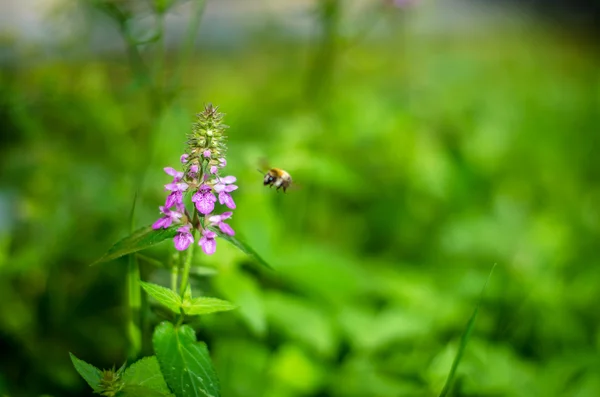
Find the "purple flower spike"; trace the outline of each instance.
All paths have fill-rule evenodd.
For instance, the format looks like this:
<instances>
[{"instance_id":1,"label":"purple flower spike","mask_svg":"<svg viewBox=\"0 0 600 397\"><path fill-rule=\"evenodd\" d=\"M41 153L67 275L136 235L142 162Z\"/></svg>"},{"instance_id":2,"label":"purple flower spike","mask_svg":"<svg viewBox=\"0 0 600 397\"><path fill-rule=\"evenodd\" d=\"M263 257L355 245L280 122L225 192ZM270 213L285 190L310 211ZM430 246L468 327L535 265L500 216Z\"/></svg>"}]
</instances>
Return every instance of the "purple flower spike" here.
<instances>
[{"instance_id":1,"label":"purple flower spike","mask_svg":"<svg viewBox=\"0 0 600 397\"><path fill-rule=\"evenodd\" d=\"M206 150L203 152L203 156L206 158L210 158L211 156L211 152L210 150Z\"/></svg>"},{"instance_id":2,"label":"purple flower spike","mask_svg":"<svg viewBox=\"0 0 600 397\"><path fill-rule=\"evenodd\" d=\"M226 234L231 236L235 235L235 233L231 226L223 222L224 220L229 218L232 216L232 212L226 212L220 215L216 215L209 218L209 222L213 225L217 225L222 232Z\"/></svg>"},{"instance_id":3,"label":"purple flower spike","mask_svg":"<svg viewBox=\"0 0 600 397\"><path fill-rule=\"evenodd\" d=\"M174 182L178 182L183 176L184 175L183 172L179 172L173 168L171 167L165 167L164 170L167 174L174 177Z\"/></svg>"},{"instance_id":4,"label":"purple flower spike","mask_svg":"<svg viewBox=\"0 0 600 397\"><path fill-rule=\"evenodd\" d=\"M199 191L194 194L191 199L196 205L197 210L204 215L210 214L214 209L215 203L217 199L211 191L210 186L206 185L202 185L199 190Z\"/></svg>"},{"instance_id":5,"label":"purple flower spike","mask_svg":"<svg viewBox=\"0 0 600 397\"><path fill-rule=\"evenodd\" d=\"M165 216L157 220L152 226L153 229L167 228L174 222L178 222L183 215L179 212L175 211L172 211L162 205L161 207L159 207L161 211Z\"/></svg>"},{"instance_id":6,"label":"purple flower spike","mask_svg":"<svg viewBox=\"0 0 600 397\"><path fill-rule=\"evenodd\" d=\"M183 154L180 158L180 162L183 164L185 164L187 162L189 155L187 154Z\"/></svg>"},{"instance_id":7,"label":"purple flower spike","mask_svg":"<svg viewBox=\"0 0 600 397\"><path fill-rule=\"evenodd\" d=\"M216 239L215 241L216 233L206 229L202 233L203 237L199 240L199 244L202 248L205 254L210 255L214 254L216 250Z\"/></svg>"},{"instance_id":8,"label":"purple flower spike","mask_svg":"<svg viewBox=\"0 0 600 397\"><path fill-rule=\"evenodd\" d=\"M178 229L178 234L174 238L174 244L176 249L180 251L184 251L188 248L190 244L194 242L194 238L190 231L191 226L192 225L188 224L183 226Z\"/></svg>"}]
</instances>

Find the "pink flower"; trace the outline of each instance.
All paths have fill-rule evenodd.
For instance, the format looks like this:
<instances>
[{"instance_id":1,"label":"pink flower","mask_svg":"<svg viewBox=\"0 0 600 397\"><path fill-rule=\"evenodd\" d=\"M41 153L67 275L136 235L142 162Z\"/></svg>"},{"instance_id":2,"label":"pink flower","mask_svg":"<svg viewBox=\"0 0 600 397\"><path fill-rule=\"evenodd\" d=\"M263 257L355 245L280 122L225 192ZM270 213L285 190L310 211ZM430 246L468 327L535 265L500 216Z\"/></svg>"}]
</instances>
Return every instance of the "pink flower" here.
<instances>
[{"instance_id":1,"label":"pink flower","mask_svg":"<svg viewBox=\"0 0 600 397\"><path fill-rule=\"evenodd\" d=\"M188 224L183 226L178 229L178 234L174 238L174 244L176 249L180 251L185 251L194 240L193 236L190 231L192 225Z\"/></svg>"},{"instance_id":2,"label":"pink flower","mask_svg":"<svg viewBox=\"0 0 600 397\"><path fill-rule=\"evenodd\" d=\"M211 156L211 152L210 150L206 150L203 152L203 156L206 158L210 158Z\"/></svg>"},{"instance_id":3,"label":"pink flower","mask_svg":"<svg viewBox=\"0 0 600 397\"><path fill-rule=\"evenodd\" d=\"M187 154L183 154L182 156L181 154L180 161L183 165L184 164L186 163L189 157L189 155Z\"/></svg>"},{"instance_id":4,"label":"pink flower","mask_svg":"<svg viewBox=\"0 0 600 397\"><path fill-rule=\"evenodd\" d=\"M224 204L231 209L235 209L236 207L235 203L229 193L239 188L233 184L237 179L233 176L228 176L221 178L217 178L218 183L214 186L214 190L219 194L219 203Z\"/></svg>"},{"instance_id":5,"label":"pink flower","mask_svg":"<svg viewBox=\"0 0 600 397\"><path fill-rule=\"evenodd\" d=\"M183 214L177 211L170 211L166 206L161 206L160 209L162 214L166 215L165 216L157 220L152 226L153 229L167 228L174 222L178 222L182 218Z\"/></svg>"},{"instance_id":6,"label":"pink flower","mask_svg":"<svg viewBox=\"0 0 600 397\"><path fill-rule=\"evenodd\" d=\"M201 246L205 254L210 255L214 254L216 250L216 243L215 236L216 238L216 233L205 228L202 232L203 237L200 239L198 244Z\"/></svg>"},{"instance_id":7,"label":"pink flower","mask_svg":"<svg viewBox=\"0 0 600 397\"><path fill-rule=\"evenodd\" d=\"M164 170L167 174L174 177L174 181L172 182L179 182L183 176L184 175L183 172L180 172L171 167L165 167Z\"/></svg>"},{"instance_id":8,"label":"pink flower","mask_svg":"<svg viewBox=\"0 0 600 397\"><path fill-rule=\"evenodd\" d=\"M206 215L211 213L214 209L215 203L217 200L215 196L212 192L210 186L204 184L200 186L198 191L193 195L191 200L195 203L197 209L201 214Z\"/></svg>"},{"instance_id":9,"label":"pink flower","mask_svg":"<svg viewBox=\"0 0 600 397\"><path fill-rule=\"evenodd\" d=\"M224 233L228 235L233 236L235 233L231 226L223 222L224 220L229 218L232 216L232 212L226 212L220 215L211 216L209 219L209 223L210 222L212 226L218 226L220 230Z\"/></svg>"}]
</instances>

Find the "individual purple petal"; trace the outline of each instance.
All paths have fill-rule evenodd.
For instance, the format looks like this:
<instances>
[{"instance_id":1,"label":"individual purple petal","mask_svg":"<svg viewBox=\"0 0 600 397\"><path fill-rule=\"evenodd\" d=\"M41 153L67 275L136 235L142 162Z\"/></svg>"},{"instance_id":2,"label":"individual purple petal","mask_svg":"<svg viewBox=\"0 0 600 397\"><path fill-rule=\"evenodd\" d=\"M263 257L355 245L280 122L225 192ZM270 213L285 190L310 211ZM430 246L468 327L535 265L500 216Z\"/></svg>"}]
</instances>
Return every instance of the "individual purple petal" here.
<instances>
[{"instance_id":1,"label":"individual purple petal","mask_svg":"<svg viewBox=\"0 0 600 397\"><path fill-rule=\"evenodd\" d=\"M218 167L214 165L212 166L211 166L209 170L211 174L216 174L218 170Z\"/></svg>"},{"instance_id":2,"label":"individual purple petal","mask_svg":"<svg viewBox=\"0 0 600 397\"><path fill-rule=\"evenodd\" d=\"M182 226L176 230L180 233L189 233L191 228L191 224L186 224Z\"/></svg>"},{"instance_id":3,"label":"individual purple petal","mask_svg":"<svg viewBox=\"0 0 600 397\"><path fill-rule=\"evenodd\" d=\"M214 254L216 251L216 240L214 239L206 239L204 243L203 245L202 243L202 248L205 254L210 255Z\"/></svg>"},{"instance_id":4,"label":"individual purple petal","mask_svg":"<svg viewBox=\"0 0 600 397\"><path fill-rule=\"evenodd\" d=\"M224 191L229 193L230 192L234 191L234 190L238 189L238 186L236 185L227 185L224 190Z\"/></svg>"},{"instance_id":5,"label":"individual purple petal","mask_svg":"<svg viewBox=\"0 0 600 397\"><path fill-rule=\"evenodd\" d=\"M183 195L182 192L178 191L174 191L168 195L165 203L165 207L169 208L177 204L182 203L183 199Z\"/></svg>"},{"instance_id":6,"label":"individual purple petal","mask_svg":"<svg viewBox=\"0 0 600 397\"><path fill-rule=\"evenodd\" d=\"M225 204L228 208L233 209L237 208L236 207L235 203L231 196L228 193L224 192L220 192L219 195L219 203L221 204Z\"/></svg>"},{"instance_id":7,"label":"individual purple petal","mask_svg":"<svg viewBox=\"0 0 600 397\"><path fill-rule=\"evenodd\" d=\"M193 173L197 173L199 169L199 168L198 164L194 164L190 166L189 172Z\"/></svg>"},{"instance_id":8,"label":"individual purple petal","mask_svg":"<svg viewBox=\"0 0 600 397\"><path fill-rule=\"evenodd\" d=\"M206 150L203 152L203 156L206 158L212 157L211 156L211 152L210 150Z\"/></svg>"},{"instance_id":9,"label":"individual purple petal","mask_svg":"<svg viewBox=\"0 0 600 397\"><path fill-rule=\"evenodd\" d=\"M225 212L220 215L221 219L221 221L229 218L232 216L233 212L229 211L228 211L226 212Z\"/></svg>"},{"instance_id":10,"label":"individual purple petal","mask_svg":"<svg viewBox=\"0 0 600 397\"><path fill-rule=\"evenodd\" d=\"M182 191L180 192L187 190L188 186L188 184L183 182L178 183L176 182L172 182L174 183L167 184L165 185L165 189L171 191Z\"/></svg>"},{"instance_id":11,"label":"individual purple petal","mask_svg":"<svg viewBox=\"0 0 600 397\"><path fill-rule=\"evenodd\" d=\"M227 162L225 158L219 158L219 163L221 164L219 164L221 168L225 167L227 164Z\"/></svg>"},{"instance_id":12,"label":"individual purple petal","mask_svg":"<svg viewBox=\"0 0 600 397\"><path fill-rule=\"evenodd\" d=\"M180 233L175 236L174 239L174 244L176 249L180 251L185 251L194 240L192 234L188 232L183 232L185 233Z\"/></svg>"},{"instance_id":13,"label":"individual purple petal","mask_svg":"<svg viewBox=\"0 0 600 397\"><path fill-rule=\"evenodd\" d=\"M157 220L152 226L153 229L156 230L162 228L168 228L172 222L172 220L170 217L166 216Z\"/></svg>"},{"instance_id":14,"label":"individual purple petal","mask_svg":"<svg viewBox=\"0 0 600 397\"><path fill-rule=\"evenodd\" d=\"M210 191L205 191L203 192L199 192L195 193L192 197L192 202L195 202L196 207L198 211L204 215L210 214L214 209L216 198Z\"/></svg>"},{"instance_id":15,"label":"individual purple petal","mask_svg":"<svg viewBox=\"0 0 600 397\"><path fill-rule=\"evenodd\" d=\"M203 237L199 240L199 244L202 248L203 251L208 255L213 255L216 250L216 242L215 238L217 234L209 230L206 229L202 231Z\"/></svg>"},{"instance_id":16,"label":"individual purple petal","mask_svg":"<svg viewBox=\"0 0 600 397\"><path fill-rule=\"evenodd\" d=\"M183 172L179 172L173 168L171 167L165 167L164 170L168 175L173 176L176 180L180 180L183 176Z\"/></svg>"},{"instance_id":17,"label":"individual purple petal","mask_svg":"<svg viewBox=\"0 0 600 397\"><path fill-rule=\"evenodd\" d=\"M220 178L220 182L226 184L231 184L235 182L237 180L235 176L225 176L227 177Z\"/></svg>"},{"instance_id":18,"label":"individual purple petal","mask_svg":"<svg viewBox=\"0 0 600 397\"><path fill-rule=\"evenodd\" d=\"M187 154L183 154L180 158L180 162L184 164L187 162L189 155Z\"/></svg>"},{"instance_id":19,"label":"individual purple petal","mask_svg":"<svg viewBox=\"0 0 600 397\"><path fill-rule=\"evenodd\" d=\"M228 235L233 236L235 233L231 226L223 222L219 222L218 226L222 232Z\"/></svg>"},{"instance_id":20,"label":"individual purple petal","mask_svg":"<svg viewBox=\"0 0 600 397\"><path fill-rule=\"evenodd\" d=\"M212 224L217 224L222 221L222 215L215 215L208 218L209 222L214 223Z\"/></svg>"}]
</instances>

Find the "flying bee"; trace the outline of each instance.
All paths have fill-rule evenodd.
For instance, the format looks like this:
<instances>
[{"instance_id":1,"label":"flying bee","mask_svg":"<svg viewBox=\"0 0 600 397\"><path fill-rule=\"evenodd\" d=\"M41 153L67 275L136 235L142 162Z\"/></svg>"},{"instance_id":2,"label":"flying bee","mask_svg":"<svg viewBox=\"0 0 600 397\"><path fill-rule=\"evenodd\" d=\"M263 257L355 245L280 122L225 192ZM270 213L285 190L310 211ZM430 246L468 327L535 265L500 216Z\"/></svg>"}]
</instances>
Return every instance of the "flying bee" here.
<instances>
[{"instance_id":1,"label":"flying bee","mask_svg":"<svg viewBox=\"0 0 600 397\"><path fill-rule=\"evenodd\" d=\"M292 179L289 173L281 169L277 168L270 168L264 176L263 184L265 186L269 185L270 187L275 186L278 191L282 187L285 194L287 188L292 184Z\"/></svg>"},{"instance_id":2,"label":"flying bee","mask_svg":"<svg viewBox=\"0 0 600 397\"><path fill-rule=\"evenodd\" d=\"M260 167L257 171L264 175L263 182L264 186L275 186L278 192L279 188L283 188L284 193L292 184L292 179L289 173L279 168L276 168L269 166L267 160L264 158L260 158Z\"/></svg>"}]
</instances>

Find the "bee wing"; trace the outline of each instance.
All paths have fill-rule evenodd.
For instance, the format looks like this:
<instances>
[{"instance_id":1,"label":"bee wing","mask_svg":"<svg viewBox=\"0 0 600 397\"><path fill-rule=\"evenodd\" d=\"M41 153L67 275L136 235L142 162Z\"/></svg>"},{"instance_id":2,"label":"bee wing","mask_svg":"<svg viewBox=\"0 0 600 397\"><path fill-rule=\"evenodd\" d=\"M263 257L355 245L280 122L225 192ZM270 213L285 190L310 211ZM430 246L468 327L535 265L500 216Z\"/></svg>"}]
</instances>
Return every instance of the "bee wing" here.
<instances>
[{"instance_id":1,"label":"bee wing","mask_svg":"<svg viewBox=\"0 0 600 397\"><path fill-rule=\"evenodd\" d=\"M258 163L259 167L259 171L264 174L266 172L271 168L267 159L263 157L259 159Z\"/></svg>"}]
</instances>

